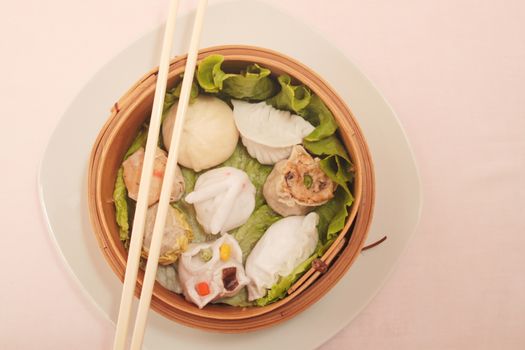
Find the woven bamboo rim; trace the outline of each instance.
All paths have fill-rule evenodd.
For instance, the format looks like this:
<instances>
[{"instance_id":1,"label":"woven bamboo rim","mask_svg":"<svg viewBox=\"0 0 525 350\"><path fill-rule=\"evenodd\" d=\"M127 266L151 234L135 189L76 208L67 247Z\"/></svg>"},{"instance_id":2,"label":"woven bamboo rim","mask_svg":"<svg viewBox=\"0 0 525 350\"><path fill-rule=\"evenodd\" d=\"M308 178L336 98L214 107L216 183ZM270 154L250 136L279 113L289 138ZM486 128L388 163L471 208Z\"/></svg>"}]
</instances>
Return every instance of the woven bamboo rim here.
<instances>
[{"instance_id":1,"label":"woven bamboo rim","mask_svg":"<svg viewBox=\"0 0 525 350\"><path fill-rule=\"evenodd\" d=\"M372 160L362 133L350 110L342 100L324 80L306 66L277 52L262 48L239 45L209 47L200 51L199 60L210 54L216 53L225 56L224 68L238 70L248 63L257 63L270 69L276 75L285 73L306 85L323 100L334 115L339 126L339 133L352 159L355 169L354 194L355 200L345 226L337 240L321 259L331 266L324 275L312 269L290 289L294 291L282 300L264 307L237 308L225 305L209 305L200 310L181 296L167 290L159 284L155 284L151 307L158 312L168 318L191 327L226 333L236 333L259 330L289 319L317 301L342 277L356 258L365 242L374 207L374 176ZM106 259L113 270L122 281L125 273L126 253L119 240L112 197L114 182L124 154L129 147L134 137L151 112L157 69L153 69L128 90L121 99L112 106L109 118L101 130L94 144L88 166L88 200L90 217L95 236ZM183 72L186 56L180 56L171 60L168 87L175 86ZM140 269L135 294L139 296L144 274Z\"/></svg>"}]
</instances>

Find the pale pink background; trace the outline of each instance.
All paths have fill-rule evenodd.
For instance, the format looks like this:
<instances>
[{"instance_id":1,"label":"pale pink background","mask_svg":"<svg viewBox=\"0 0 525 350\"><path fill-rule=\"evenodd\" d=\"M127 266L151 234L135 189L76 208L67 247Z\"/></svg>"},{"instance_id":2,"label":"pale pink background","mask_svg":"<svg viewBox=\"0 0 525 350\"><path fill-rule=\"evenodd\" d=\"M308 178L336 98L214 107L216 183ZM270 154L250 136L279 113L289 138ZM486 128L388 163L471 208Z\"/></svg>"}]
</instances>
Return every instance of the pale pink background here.
<instances>
[{"instance_id":1,"label":"pale pink background","mask_svg":"<svg viewBox=\"0 0 525 350\"><path fill-rule=\"evenodd\" d=\"M420 225L398 267L379 294L351 324L325 345L322 349L525 349L525 2L518 0L464 0L286 1L270 0L273 4L310 23L355 61L385 95L403 123L419 164L424 192L424 208ZM114 55L163 21L168 1L134 0L94 1L48 0L2 1L0 8L0 30L2 125L0 161L2 168L1 202L2 234L0 261L0 349L92 349L109 348L114 328L89 303L69 276L51 242L41 217L36 188L36 170L48 138L68 104L90 77ZM182 0L184 12L188 12L194 1Z\"/></svg>"}]
</instances>

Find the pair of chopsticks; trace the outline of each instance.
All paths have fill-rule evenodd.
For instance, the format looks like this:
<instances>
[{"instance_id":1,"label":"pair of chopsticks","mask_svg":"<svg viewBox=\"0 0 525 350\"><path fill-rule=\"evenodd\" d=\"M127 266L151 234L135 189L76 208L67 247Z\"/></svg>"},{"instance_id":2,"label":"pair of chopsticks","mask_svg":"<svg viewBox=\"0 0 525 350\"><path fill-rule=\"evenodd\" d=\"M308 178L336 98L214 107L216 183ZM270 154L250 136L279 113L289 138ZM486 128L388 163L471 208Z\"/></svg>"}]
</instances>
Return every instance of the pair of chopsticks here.
<instances>
[{"instance_id":1,"label":"pair of chopsticks","mask_svg":"<svg viewBox=\"0 0 525 350\"><path fill-rule=\"evenodd\" d=\"M153 104L142 170L129 250L113 349L121 350L125 348L130 320L132 303L137 277L143 241L146 212L148 207L147 202L153 170L153 166L160 128L174 34L179 0L171 0L165 30ZM190 43L172 137L156 216L139 303L132 336L130 349L140 349L142 346L150 303L158 265L160 250L173 182L178 159L179 145L185 117L189 102L191 87L195 70L200 39L207 0L199 0Z\"/></svg>"}]
</instances>

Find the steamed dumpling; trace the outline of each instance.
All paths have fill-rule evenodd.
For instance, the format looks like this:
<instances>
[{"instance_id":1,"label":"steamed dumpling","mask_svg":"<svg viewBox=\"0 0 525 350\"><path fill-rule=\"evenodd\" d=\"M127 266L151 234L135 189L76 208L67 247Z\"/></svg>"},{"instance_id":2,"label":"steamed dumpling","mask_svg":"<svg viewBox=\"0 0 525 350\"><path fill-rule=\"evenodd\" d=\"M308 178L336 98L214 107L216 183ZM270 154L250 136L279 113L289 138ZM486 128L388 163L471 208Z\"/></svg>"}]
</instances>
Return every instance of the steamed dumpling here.
<instances>
[{"instance_id":1,"label":"steamed dumpling","mask_svg":"<svg viewBox=\"0 0 525 350\"><path fill-rule=\"evenodd\" d=\"M193 234L184 214L179 210L168 205L168 209L161 246L159 260L159 264L164 265L168 265L174 263L182 252L186 250L189 243L193 238ZM144 237L141 256L147 259L152 238L156 215L157 217L158 203L147 210Z\"/></svg>"},{"instance_id":2,"label":"steamed dumpling","mask_svg":"<svg viewBox=\"0 0 525 350\"><path fill-rule=\"evenodd\" d=\"M183 292L187 300L192 302L201 308L211 301L224 297L229 297L235 295L249 282L242 264L242 252L238 243L233 237L225 233L222 237L213 242L209 242L191 245L186 252L182 254L178 267L179 276Z\"/></svg>"},{"instance_id":3,"label":"steamed dumpling","mask_svg":"<svg viewBox=\"0 0 525 350\"><path fill-rule=\"evenodd\" d=\"M291 151L291 147L272 147L263 145L255 142L247 138L242 137L242 143L247 149L249 153L252 157L257 159L259 163L263 164L270 165L274 164L283 159L285 159L289 156Z\"/></svg>"},{"instance_id":4,"label":"steamed dumpling","mask_svg":"<svg viewBox=\"0 0 525 350\"><path fill-rule=\"evenodd\" d=\"M274 211L283 216L296 215L303 215L333 198L336 185L322 170L319 165L319 158L314 158L301 146L294 146L289 159L280 161L276 164L267 178L263 188L263 194L267 203Z\"/></svg>"},{"instance_id":5,"label":"steamed dumpling","mask_svg":"<svg viewBox=\"0 0 525 350\"><path fill-rule=\"evenodd\" d=\"M246 273L250 280L248 287L249 300L251 301L265 296L268 290L282 277L289 275L293 270L297 266L314 253L318 240L317 226L319 219L318 213L311 213L306 216L291 216L280 220L271 225L258 242L248 257L246 263Z\"/></svg>"},{"instance_id":6,"label":"steamed dumpling","mask_svg":"<svg viewBox=\"0 0 525 350\"><path fill-rule=\"evenodd\" d=\"M251 156L255 158L262 164L274 164L280 160L288 158L294 145L301 144L304 137L311 133L315 128L303 118L286 111L276 109L264 102L256 103L250 103L238 100L232 100L235 122L241 135L242 141Z\"/></svg>"},{"instance_id":7,"label":"steamed dumpling","mask_svg":"<svg viewBox=\"0 0 525 350\"><path fill-rule=\"evenodd\" d=\"M232 154L238 142L238 138L239 134L235 125L233 116L233 112L227 104L218 98L207 96L199 96L194 102L188 106L187 112L180 143L178 162L185 167L190 168L197 172L206 169L213 167L227 160ZM177 102L169 111L167 116L163 123L162 130L164 142L169 152L169 147L177 109Z\"/></svg>"},{"instance_id":8,"label":"steamed dumpling","mask_svg":"<svg viewBox=\"0 0 525 350\"><path fill-rule=\"evenodd\" d=\"M240 226L246 222L253 211L255 207L255 197L256 189L245 172L241 170L231 167L221 167L206 172L199 176L196 182L194 191L188 194L184 200L189 203L194 205L198 222L202 225L205 231L212 234L223 233Z\"/></svg>"},{"instance_id":9,"label":"steamed dumpling","mask_svg":"<svg viewBox=\"0 0 525 350\"><path fill-rule=\"evenodd\" d=\"M125 184L128 192L128 196L136 201L138 196L140 181L145 153L144 148L141 147L123 162L123 175ZM165 151L157 147L154 160L153 171L148 199L148 207L159 201L167 160L167 156ZM170 199L170 201L178 201L183 195L185 188L184 180L180 169L177 165L176 169Z\"/></svg>"},{"instance_id":10,"label":"steamed dumpling","mask_svg":"<svg viewBox=\"0 0 525 350\"><path fill-rule=\"evenodd\" d=\"M171 264L169 265L159 265L157 269L156 278L160 285L169 290L175 293L180 294L182 293L182 289L180 281L178 276L176 264Z\"/></svg>"}]
</instances>

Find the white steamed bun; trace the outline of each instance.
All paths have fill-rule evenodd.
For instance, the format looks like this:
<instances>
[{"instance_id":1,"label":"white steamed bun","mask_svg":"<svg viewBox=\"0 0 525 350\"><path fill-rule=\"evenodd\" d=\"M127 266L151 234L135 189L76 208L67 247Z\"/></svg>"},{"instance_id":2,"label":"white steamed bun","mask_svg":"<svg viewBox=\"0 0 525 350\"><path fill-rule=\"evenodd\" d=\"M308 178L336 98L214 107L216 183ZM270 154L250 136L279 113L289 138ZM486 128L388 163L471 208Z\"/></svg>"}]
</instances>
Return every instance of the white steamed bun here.
<instances>
[{"instance_id":1,"label":"white steamed bun","mask_svg":"<svg viewBox=\"0 0 525 350\"><path fill-rule=\"evenodd\" d=\"M233 112L227 104L218 98L207 96L200 96L191 104L188 107L180 144L178 162L185 167L190 168L197 172L217 165L228 159L234 151L238 141L239 134L235 125L233 116ZM162 130L164 142L169 152L169 147L177 109L177 102L169 111L167 116L163 123Z\"/></svg>"}]
</instances>

